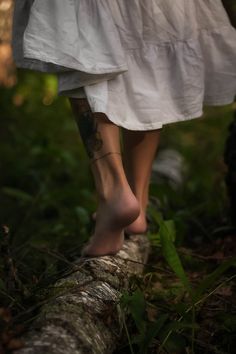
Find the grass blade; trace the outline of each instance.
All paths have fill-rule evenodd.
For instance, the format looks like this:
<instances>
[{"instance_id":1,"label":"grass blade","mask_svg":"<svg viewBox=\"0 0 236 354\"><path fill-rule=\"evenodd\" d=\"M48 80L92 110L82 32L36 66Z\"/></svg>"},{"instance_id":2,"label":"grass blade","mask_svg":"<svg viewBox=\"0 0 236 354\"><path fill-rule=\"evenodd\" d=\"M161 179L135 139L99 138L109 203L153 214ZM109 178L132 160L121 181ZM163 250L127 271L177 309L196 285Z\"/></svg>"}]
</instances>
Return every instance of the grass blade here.
<instances>
[{"instance_id":1,"label":"grass blade","mask_svg":"<svg viewBox=\"0 0 236 354\"><path fill-rule=\"evenodd\" d=\"M161 221L160 225L160 229L159 231L162 249L163 254L167 262L172 269L179 278L188 292L192 295L192 290L188 279L184 270L180 259L176 249L174 245L173 241L175 238L175 233L172 220L168 220L170 221Z\"/></svg>"}]
</instances>

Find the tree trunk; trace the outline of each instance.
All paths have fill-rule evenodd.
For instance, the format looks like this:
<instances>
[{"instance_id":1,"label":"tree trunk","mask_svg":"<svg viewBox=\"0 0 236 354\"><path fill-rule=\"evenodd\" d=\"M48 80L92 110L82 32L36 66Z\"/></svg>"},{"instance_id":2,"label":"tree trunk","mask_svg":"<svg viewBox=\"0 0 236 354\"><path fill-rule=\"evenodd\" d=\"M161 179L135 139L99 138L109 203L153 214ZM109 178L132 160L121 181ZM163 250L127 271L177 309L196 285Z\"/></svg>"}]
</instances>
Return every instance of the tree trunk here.
<instances>
[{"instance_id":1,"label":"tree trunk","mask_svg":"<svg viewBox=\"0 0 236 354\"><path fill-rule=\"evenodd\" d=\"M129 290L131 286L133 276L142 274L145 262L147 261L150 245L146 236L140 235L135 235L126 240L122 249L116 256L109 256L79 259L75 264L75 271L70 275L56 282L53 287L51 296L46 305L42 306L39 316L33 325L33 327L23 340L26 346L15 353L19 354L54 354L112 353L116 347L121 335L122 325L120 318L119 303L122 292Z\"/></svg>"}]
</instances>

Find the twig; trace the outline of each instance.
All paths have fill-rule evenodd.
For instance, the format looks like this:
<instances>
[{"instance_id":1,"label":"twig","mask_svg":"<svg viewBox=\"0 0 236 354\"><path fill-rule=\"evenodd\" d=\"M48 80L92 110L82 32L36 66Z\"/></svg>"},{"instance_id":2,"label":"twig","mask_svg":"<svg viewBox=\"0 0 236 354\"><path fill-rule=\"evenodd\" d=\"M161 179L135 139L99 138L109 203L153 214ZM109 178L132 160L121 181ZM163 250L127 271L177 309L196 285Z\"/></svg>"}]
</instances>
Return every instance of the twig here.
<instances>
[{"instance_id":1,"label":"twig","mask_svg":"<svg viewBox=\"0 0 236 354\"><path fill-rule=\"evenodd\" d=\"M186 315L189 311L190 311L194 309L196 305L198 305L203 302L209 297L215 293L213 292L215 292L226 283L230 281L236 277L236 275L234 275L232 276L221 283L214 289L208 294L206 296L199 300L195 303L190 306L185 312ZM169 337L173 332L173 330L170 330L162 343L158 351L159 354L166 343ZM180 322L185 317L183 316L182 316L176 321Z\"/></svg>"},{"instance_id":2,"label":"twig","mask_svg":"<svg viewBox=\"0 0 236 354\"><path fill-rule=\"evenodd\" d=\"M26 289L23 285L20 279L19 280L17 269L14 263L13 259L11 255L10 242L10 232L8 226L2 224L0 233L1 237L0 242L0 255L2 256L3 262L3 269L6 286L7 291L11 293L17 291L15 290L20 291L22 296L24 297L26 293Z\"/></svg>"}]
</instances>

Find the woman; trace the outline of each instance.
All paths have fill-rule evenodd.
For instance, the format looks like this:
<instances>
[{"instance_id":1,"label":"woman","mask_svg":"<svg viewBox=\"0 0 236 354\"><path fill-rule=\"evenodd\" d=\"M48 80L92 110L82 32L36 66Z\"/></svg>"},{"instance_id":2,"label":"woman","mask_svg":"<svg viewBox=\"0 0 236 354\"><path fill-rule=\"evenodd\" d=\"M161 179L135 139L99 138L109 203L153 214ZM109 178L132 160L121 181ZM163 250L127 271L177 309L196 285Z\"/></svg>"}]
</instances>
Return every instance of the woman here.
<instances>
[{"instance_id":1,"label":"woman","mask_svg":"<svg viewBox=\"0 0 236 354\"><path fill-rule=\"evenodd\" d=\"M17 0L15 4L13 31L13 50L16 66L48 72L55 72L58 76L58 93L69 97L84 145L91 161L91 166L99 199L95 230L88 244L83 250L83 254L89 256L98 256L117 253L123 245L124 233L133 234L143 233L147 230L146 215L149 182L152 164L159 143L161 127L165 124L200 117L203 104L216 105L232 103L236 92L236 31L231 25L220 0L179 0L175 2L168 0L52 0L43 2L39 0ZM120 142L120 128L122 129L124 146L124 155L122 160Z\"/></svg>"}]
</instances>

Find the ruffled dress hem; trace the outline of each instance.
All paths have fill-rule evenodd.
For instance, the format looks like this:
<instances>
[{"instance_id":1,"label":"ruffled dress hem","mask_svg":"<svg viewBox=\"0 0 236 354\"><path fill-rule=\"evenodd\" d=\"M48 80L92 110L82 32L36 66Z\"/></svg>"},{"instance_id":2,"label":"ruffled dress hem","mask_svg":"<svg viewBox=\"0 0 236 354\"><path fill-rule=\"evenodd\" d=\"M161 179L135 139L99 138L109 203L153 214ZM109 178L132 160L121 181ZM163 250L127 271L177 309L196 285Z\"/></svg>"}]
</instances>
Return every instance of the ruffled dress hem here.
<instances>
[{"instance_id":1,"label":"ruffled dress hem","mask_svg":"<svg viewBox=\"0 0 236 354\"><path fill-rule=\"evenodd\" d=\"M93 112L102 112L117 125L130 130L147 130L160 129L166 124L188 120L202 116L203 105L216 106L230 104L234 101L236 90L236 32L230 23L226 13L220 0L199 0L191 1L179 0L178 4L169 0L134 0L131 6L127 0L52 0L45 2L38 0L16 0L13 31L13 50L16 66L46 72L56 73L58 77L58 95L68 97L87 98ZM53 20L51 15L52 9L54 14Z\"/></svg>"}]
</instances>

